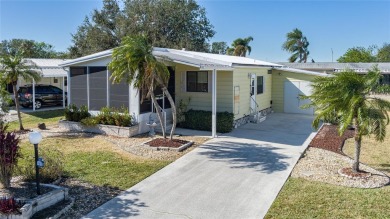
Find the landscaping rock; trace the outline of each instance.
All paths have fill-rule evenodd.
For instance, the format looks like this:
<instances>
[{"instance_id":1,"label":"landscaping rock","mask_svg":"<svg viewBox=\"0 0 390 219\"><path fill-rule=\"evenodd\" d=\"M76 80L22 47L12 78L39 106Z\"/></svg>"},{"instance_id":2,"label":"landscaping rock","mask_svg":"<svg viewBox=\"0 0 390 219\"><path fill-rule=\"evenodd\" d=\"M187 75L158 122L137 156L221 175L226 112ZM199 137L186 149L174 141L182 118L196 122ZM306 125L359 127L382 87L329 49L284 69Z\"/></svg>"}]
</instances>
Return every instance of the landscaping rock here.
<instances>
[{"instance_id":1,"label":"landscaping rock","mask_svg":"<svg viewBox=\"0 0 390 219\"><path fill-rule=\"evenodd\" d=\"M363 164L359 164L361 169L366 172L371 173L371 176L366 178L350 178L340 175L338 171L342 168L351 167L353 162L351 158L329 151L317 148L308 148L304 157L299 160L292 173L291 176L297 178L303 178L309 180L322 182L342 186L360 188L376 188L386 186L390 181L387 175L368 166Z\"/></svg>"},{"instance_id":2,"label":"landscaping rock","mask_svg":"<svg viewBox=\"0 0 390 219\"><path fill-rule=\"evenodd\" d=\"M38 128L42 130L45 130L46 128L46 127L45 123L38 123Z\"/></svg>"}]
</instances>

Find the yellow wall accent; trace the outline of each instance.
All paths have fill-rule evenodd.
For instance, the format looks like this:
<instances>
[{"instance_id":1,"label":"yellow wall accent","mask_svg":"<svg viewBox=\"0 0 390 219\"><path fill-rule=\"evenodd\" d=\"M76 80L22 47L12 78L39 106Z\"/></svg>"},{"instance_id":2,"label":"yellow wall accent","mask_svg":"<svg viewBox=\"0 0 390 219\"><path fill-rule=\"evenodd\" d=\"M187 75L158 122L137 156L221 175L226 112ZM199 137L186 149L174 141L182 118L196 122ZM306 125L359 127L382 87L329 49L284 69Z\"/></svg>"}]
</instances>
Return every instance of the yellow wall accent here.
<instances>
[{"instance_id":1,"label":"yellow wall accent","mask_svg":"<svg viewBox=\"0 0 390 219\"><path fill-rule=\"evenodd\" d=\"M276 70L273 70L272 73L272 100L273 102L272 107L275 112L284 112L284 82L287 81L313 81L313 79L318 76L304 74L288 72Z\"/></svg>"},{"instance_id":2,"label":"yellow wall accent","mask_svg":"<svg viewBox=\"0 0 390 219\"><path fill-rule=\"evenodd\" d=\"M262 110L270 107L271 96L272 86L272 75L268 73L268 68L235 68L233 74L233 87L240 86L240 100L239 113L235 115L235 119L238 119L250 113L250 78L247 74L256 74L256 76L264 76L264 91L262 94L256 95L256 101L259 105L258 110ZM256 93L256 87L255 90Z\"/></svg>"},{"instance_id":3,"label":"yellow wall accent","mask_svg":"<svg viewBox=\"0 0 390 219\"><path fill-rule=\"evenodd\" d=\"M211 111L212 109L212 94L209 86L208 93L198 92L186 92L183 87L185 82L182 77L186 71L199 71L199 68L185 65L181 64L175 64L175 95L177 106L181 99L187 100L191 96L191 100L188 106L188 109ZM223 112L225 111L229 112L233 112L233 79L231 71L217 71L217 112ZM211 83L211 77L210 75L208 83ZM212 71L208 71L211 76Z\"/></svg>"}]
</instances>

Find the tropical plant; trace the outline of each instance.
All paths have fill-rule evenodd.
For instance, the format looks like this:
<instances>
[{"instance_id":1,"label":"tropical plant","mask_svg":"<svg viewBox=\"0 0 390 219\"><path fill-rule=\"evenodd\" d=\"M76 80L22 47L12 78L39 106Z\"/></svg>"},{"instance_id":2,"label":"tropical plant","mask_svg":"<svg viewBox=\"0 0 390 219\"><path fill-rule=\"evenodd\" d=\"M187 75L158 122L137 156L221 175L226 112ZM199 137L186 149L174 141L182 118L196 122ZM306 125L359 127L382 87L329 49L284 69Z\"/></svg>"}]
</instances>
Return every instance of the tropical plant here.
<instances>
[{"instance_id":1,"label":"tropical plant","mask_svg":"<svg viewBox=\"0 0 390 219\"><path fill-rule=\"evenodd\" d=\"M15 103L20 126L20 130L24 130L21 118L20 110L20 106L17 89L18 79L21 78L25 81L30 82L34 80L36 82L40 80L41 76L36 65L32 62L28 62L25 58L24 60L22 53L17 53L14 55L9 55L5 54L0 57L0 78L3 83L12 84L14 96Z\"/></svg>"},{"instance_id":2,"label":"tropical plant","mask_svg":"<svg viewBox=\"0 0 390 219\"><path fill-rule=\"evenodd\" d=\"M18 161L18 159L20 156L19 149L20 151L19 142L19 138L13 133L8 132L0 131L0 182L5 188L9 188L10 186L11 179Z\"/></svg>"},{"instance_id":3,"label":"tropical plant","mask_svg":"<svg viewBox=\"0 0 390 219\"><path fill-rule=\"evenodd\" d=\"M374 66L366 75L362 76L351 70L346 70L334 75L334 77L316 77L312 85L313 90L312 95L304 97L309 99L313 102L304 107L314 106L316 115L312 125L317 129L321 120L337 115L338 119L338 130L341 136L349 126L354 127L355 153L352 169L356 172L359 172L359 163L362 138L368 135L373 135L377 141L383 141L386 134L386 127L389 123L389 117L388 112L390 109L390 102L377 98L371 96L372 92L378 87L381 75L378 69Z\"/></svg>"},{"instance_id":4,"label":"tropical plant","mask_svg":"<svg viewBox=\"0 0 390 219\"><path fill-rule=\"evenodd\" d=\"M165 136L165 128L162 119L161 108L154 97L154 91L158 85L161 89L168 99L171 105L173 119L173 123L170 136L172 140L175 129L177 120L176 119L176 107L172 97L167 88L167 85L170 74L167 67L153 55L153 48L145 36L134 36L132 37L126 37L122 39L121 46L113 50L112 59L108 67L112 73L111 79L114 83L118 83L124 80L129 84L133 84L134 87L141 91L141 102L146 98L151 97L161 124L164 138Z\"/></svg>"},{"instance_id":5,"label":"tropical plant","mask_svg":"<svg viewBox=\"0 0 390 219\"><path fill-rule=\"evenodd\" d=\"M302 62L306 63L309 55L310 53L308 49L309 43L306 37L306 36L303 35L302 31L297 28L294 29L294 30L286 34L287 39L282 46L282 49L291 53L293 54L289 57L289 62L294 62L298 60L298 62Z\"/></svg>"},{"instance_id":6,"label":"tropical plant","mask_svg":"<svg viewBox=\"0 0 390 219\"><path fill-rule=\"evenodd\" d=\"M249 37L243 39L241 38L234 40L231 46L232 46L231 48L227 48L227 54L230 55L245 57L247 53L250 54L251 52L251 48L249 45L250 42L253 41L253 37L249 36Z\"/></svg>"}]
</instances>

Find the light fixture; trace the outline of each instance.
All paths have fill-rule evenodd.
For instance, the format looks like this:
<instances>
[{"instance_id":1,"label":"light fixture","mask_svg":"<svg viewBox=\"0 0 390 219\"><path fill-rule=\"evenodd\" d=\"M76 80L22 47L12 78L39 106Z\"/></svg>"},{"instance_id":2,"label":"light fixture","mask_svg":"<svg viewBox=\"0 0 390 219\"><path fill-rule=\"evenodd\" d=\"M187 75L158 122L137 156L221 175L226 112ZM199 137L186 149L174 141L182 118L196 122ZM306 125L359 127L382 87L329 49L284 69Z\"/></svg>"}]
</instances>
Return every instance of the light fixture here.
<instances>
[{"instance_id":1,"label":"light fixture","mask_svg":"<svg viewBox=\"0 0 390 219\"><path fill-rule=\"evenodd\" d=\"M41 142L42 138L42 136L40 132L34 131L32 132L30 132L29 136L29 140L31 144L39 144Z\"/></svg>"},{"instance_id":2,"label":"light fixture","mask_svg":"<svg viewBox=\"0 0 390 219\"><path fill-rule=\"evenodd\" d=\"M38 155L38 145L41 141L42 140L42 136L40 132L32 131L34 132L30 132L29 137L29 139L30 143L34 145L35 159L36 176L36 180L37 194L40 195L40 183L39 168L42 168L44 164L43 159L39 158Z\"/></svg>"}]
</instances>

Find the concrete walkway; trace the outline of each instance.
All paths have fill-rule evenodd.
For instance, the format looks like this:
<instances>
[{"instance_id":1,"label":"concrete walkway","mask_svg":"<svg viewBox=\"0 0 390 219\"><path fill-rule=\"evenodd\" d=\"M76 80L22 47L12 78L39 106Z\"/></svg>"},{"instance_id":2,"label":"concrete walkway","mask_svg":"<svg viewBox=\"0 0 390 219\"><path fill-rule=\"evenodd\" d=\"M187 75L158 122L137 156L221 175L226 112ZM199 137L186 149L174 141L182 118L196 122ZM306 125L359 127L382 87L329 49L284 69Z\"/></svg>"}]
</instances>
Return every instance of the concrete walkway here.
<instances>
[{"instance_id":1,"label":"concrete walkway","mask_svg":"<svg viewBox=\"0 0 390 219\"><path fill-rule=\"evenodd\" d=\"M90 213L83 218L169 218L263 218L288 177L293 167L309 142L308 138L313 132L311 125L312 117L303 115L281 114L271 114L262 124L248 124L236 129L228 135L213 139L184 156Z\"/></svg>"}]
</instances>

